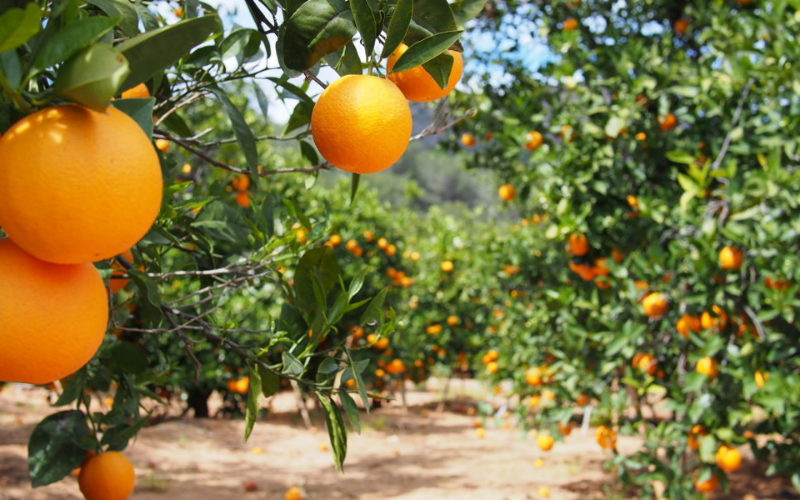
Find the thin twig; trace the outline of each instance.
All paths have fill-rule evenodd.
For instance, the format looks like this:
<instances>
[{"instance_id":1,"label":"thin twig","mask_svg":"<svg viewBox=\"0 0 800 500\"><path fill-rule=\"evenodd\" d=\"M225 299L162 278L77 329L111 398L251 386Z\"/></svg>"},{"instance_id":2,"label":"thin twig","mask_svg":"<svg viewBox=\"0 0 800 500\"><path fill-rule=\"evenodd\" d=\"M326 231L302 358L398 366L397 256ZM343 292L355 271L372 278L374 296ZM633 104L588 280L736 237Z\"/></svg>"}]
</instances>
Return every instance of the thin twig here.
<instances>
[{"instance_id":1,"label":"thin twig","mask_svg":"<svg viewBox=\"0 0 800 500\"><path fill-rule=\"evenodd\" d=\"M449 115L445 114L442 121L436 121L418 134L411 137L410 141L418 140L429 136L436 135L451 128L462 121L472 117L476 115L476 109L472 108L463 115L447 123L443 123Z\"/></svg>"}]
</instances>

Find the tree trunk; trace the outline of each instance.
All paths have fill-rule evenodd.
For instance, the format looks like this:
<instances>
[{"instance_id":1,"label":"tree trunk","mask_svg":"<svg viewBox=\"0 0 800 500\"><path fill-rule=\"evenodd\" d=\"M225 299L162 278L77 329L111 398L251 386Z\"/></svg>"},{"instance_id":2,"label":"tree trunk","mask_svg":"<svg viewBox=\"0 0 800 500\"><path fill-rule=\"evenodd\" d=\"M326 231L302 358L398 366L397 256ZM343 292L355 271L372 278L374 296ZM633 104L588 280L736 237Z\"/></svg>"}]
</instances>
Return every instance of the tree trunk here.
<instances>
[{"instance_id":1,"label":"tree trunk","mask_svg":"<svg viewBox=\"0 0 800 500\"><path fill-rule=\"evenodd\" d=\"M211 392L210 390L193 387L188 390L188 406L194 411L194 418L209 418L209 411L208 402Z\"/></svg>"}]
</instances>

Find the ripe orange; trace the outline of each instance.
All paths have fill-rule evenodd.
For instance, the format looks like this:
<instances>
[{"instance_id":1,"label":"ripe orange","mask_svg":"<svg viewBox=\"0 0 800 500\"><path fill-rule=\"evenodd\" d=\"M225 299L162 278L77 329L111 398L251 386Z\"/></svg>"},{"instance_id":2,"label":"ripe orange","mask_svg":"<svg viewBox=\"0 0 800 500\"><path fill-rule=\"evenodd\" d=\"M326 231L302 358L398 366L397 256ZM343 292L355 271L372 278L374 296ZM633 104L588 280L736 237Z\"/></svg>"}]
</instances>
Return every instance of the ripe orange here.
<instances>
[{"instance_id":1,"label":"ripe orange","mask_svg":"<svg viewBox=\"0 0 800 500\"><path fill-rule=\"evenodd\" d=\"M706 493L712 492L719 488L719 484L718 480L716 476L712 475L708 480L701 482L699 480L695 482L695 487L699 492Z\"/></svg>"},{"instance_id":2,"label":"ripe orange","mask_svg":"<svg viewBox=\"0 0 800 500\"><path fill-rule=\"evenodd\" d=\"M332 234L329 238L326 244L332 247L338 246L342 242L342 238L340 235L336 234Z\"/></svg>"},{"instance_id":3,"label":"ripe orange","mask_svg":"<svg viewBox=\"0 0 800 500\"><path fill-rule=\"evenodd\" d=\"M405 366L402 360L395 358L387 366L386 371L393 375L397 375L405 372Z\"/></svg>"},{"instance_id":4,"label":"ripe orange","mask_svg":"<svg viewBox=\"0 0 800 500\"><path fill-rule=\"evenodd\" d=\"M426 333L430 335L436 335L442 332L443 328L441 324L431 324L433 325L429 325L426 329Z\"/></svg>"},{"instance_id":5,"label":"ripe orange","mask_svg":"<svg viewBox=\"0 0 800 500\"><path fill-rule=\"evenodd\" d=\"M463 58L460 52L449 50L446 52L453 57L453 63L446 88L442 89L430 74L429 75L421 65L398 73L392 73L393 68L400 56L408 50L408 46L401 43L387 59L387 67L388 79L395 83L408 100L415 102L427 102L443 98L451 92L461 77L463 70Z\"/></svg>"},{"instance_id":6,"label":"ripe orange","mask_svg":"<svg viewBox=\"0 0 800 500\"><path fill-rule=\"evenodd\" d=\"M540 132L536 131L532 131L527 134L526 139L525 148L529 150L529 151L533 151L537 149L541 146L543 142L543 138Z\"/></svg>"},{"instance_id":7,"label":"ripe orange","mask_svg":"<svg viewBox=\"0 0 800 500\"><path fill-rule=\"evenodd\" d=\"M571 31L575 30L578 26L578 21L574 18L569 18L564 21L563 26L564 30L567 31Z\"/></svg>"},{"instance_id":8,"label":"ripe orange","mask_svg":"<svg viewBox=\"0 0 800 500\"><path fill-rule=\"evenodd\" d=\"M718 257L720 268L728 270L737 270L741 267L743 260L743 253L739 248L730 246L724 246L720 252Z\"/></svg>"},{"instance_id":9,"label":"ripe orange","mask_svg":"<svg viewBox=\"0 0 800 500\"><path fill-rule=\"evenodd\" d=\"M516 197L516 191L513 185L508 184L504 184L499 187L498 193L500 197L503 201L509 201Z\"/></svg>"},{"instance_id":10,"label":"ripe orange","mask_svg":"<svg viewBox=\"0 0 800 500\"><path fill-rule=\"evenodd\" d=\"M132 464L122 453L111 451L94 456L82 465L79 477L79 487L86 500L125 500L132 494L135 483L135 472Z\"/></svg>"},{"instance_id":11,"label":"ripe orange","mask_svg":"<svg viewBox=\"0 0 800 500\"><path fill-rule=\"evenodd\" d=\"M740 468L742 463L742 456L738 449L725 445L721 445L718 450L715 456L717 465L725 472L734 472Z\"/></svg>"},{"instance_id":12,"label":"ripe orange","mask_svg":"<svg viewBox=\"0 0 800 500\"><path fill-rule=\"evenodd\" d=\"M445 261L441 262L440 267L442 271L448 273L453 271L454 267L454 263L451 261Z\"/></svg>"},{"instance_id":13,"label":"ripe orange","mask_svg":"<svg viewBox=\"0 0 800 500\"><path fill-rule=\"evenodd\" d=\"M48 108L27 116L13 125L0 141L0 225L16 244L39 259L60 264L88 263L113 257L132 247L149 229L158 214L162 196L162 183L160 163L151 143L137 123L127 115L111 106L102 114L74 104Z\"/></svg>"},{"instance_id":14,"label":"ripe orange","mask_svg":"<svg viewBox=\"0 0 800 500\"><path fill-rule=\"evenodd\" d=\"M485 437L485 429L481 428L477 428L475 432L476 432L476 436L481 439Z\"/></svg>"},{"instance_id":15,"label":"ripe orange","mask_svg":"<svg viewBox=\"0 0 800 500\"><path fill-rule=\"evenodd\" d=\"M238 192L247 191L250 185L250 177L245 174L240 174L231 181L231 184Z\"/></svg>"},{"instance_id":16,"label":"ripe orange","mask_svg":"<svg viewBox=\"0 0 800 500\"><path fill-rule=\"evenodd\" d=\"M528 385L534 387L542 385L543 381L542 374L543 376L543 370L538 367L534 367L529 369L525 373L525 379Z\"/></svg>"},{"instance_id":17,"label":"ripe orange","mask_svg":"<svg viewBox=\"0 0 800 500\"><path fill-rule=\"evenodd\" d=\"M499 368L499 366L495 361L491 361L487 365L486 364L487 372L492 374L497 372Z\"/></svg>"},{"instance_id":18,"label":"ripe orange","mask_svg":"<svg viewBox=\"0 0 800 500\"><path fill-rule=\"evenodd\" d=\"M651 318L660 318L665 314L668 308L668 298L657 292L653 292L645 297L642 302L645 315Z\"/></svg>"},{"instance_id":19,"label":"ripe orange","mask_svg":"<svg viewBox=\"0 0 800 500\"><path fill-rule=\"evenodd\" d=\"M576 404L581 407L586 406L589 402L590 401L588 396L584 394L580 394L577 398L576 400Z\"/></svg>"},{"instance_id":20,"label":"ripe orange","mask_svg":"<svg viewBox=\"0 0 800 500\"><path fill-rule=\"evenodd\" d=\"M670 131L676 128L677 124L677 118L671 113L667 113L667 115L663 117L659 117L660 130L665 131Z\"/></svg>"},{"instance_id":21,"label":"ripe orange","mask_svg":"<svg viewBox=\"0 0 800 500\"><path fill-rule=\"evenodd\" d=\"M108 319L108 306L107 293L102 279L92 264L58 265L38 260L22 250L9 239L2 239L0 243L0 346L0 381L45 384L68 376L83 366L92 358L102 342Z\"/></svg>"},{"instance_id":22,"label":"ripe orange","mask_svg":"<svg viewBox=\"0 0 800 500\"><path fill-rule=\"evenodd\" d=\"M626 199L630 207L634 210L638 210L638 200L636 196L632 195L628 195L627 194Z\"/></svg>"},{"instance_id":23,"label":"ripe orange","mask_svg":"<svg viewBox=\"0 0 800 500\"><path fill-rule=\"evenodd\" d=\"M411 136L412 122L411 112L405 97L395 84L386 79L368 75L346 75L333 82L322 92L313 110L311 120L312 137L322 156L331 164L343 170L360 174L367 174L382 171L396 162L406 150Z\"/></svg>"},{"instance_id":24,"label":"ripe orange","mask_svg":"<svg viewBox=\"0 0 800 500\"><path fill-rule=\"evenodd\" d=\"M537 439L537 443L540 449L545 452L549 451L553 448L554 444L554 440L552 436L548 434L540 434Z\"/></svg>"},{"instance_id":25,"label":"ripe orange","mask_svg":"<svg viewBox=\"0 0 800 500\"><path fill-rule=\"evenodd\" d=\"M466 147L471 148L475 146L476 142L476 140L472 134L468 132L467 132L463 134L462 133L461 140L462 144Z\"/></svg>"},{"instance_id":26,"label":"ripe orange","mask_svg":"<svg viewBox=\"0 0 800 500\"><path fill-rule=\"evenodd\" d=\"M646 353L639 353L634 356L632 363L633 367L642 371L652 376L656 374L658 367L656 359L652 354Z\"/></svg>"},{"instance_id":27,"label":"ripe orange","mask_svg":"<svg viewBox=\"0 0 800 500\"><path fill-rule=\"evenodd\" d=\"M570 253L576 256L582 256L588 253L589 248L588 239L584 234L580 233L574 233L569 236L568 244Z\"/></svg>"},{"instance_id":28,"label":"ripe orange","mask_svg":"<svg viewBox=\"0 0 800 500\"><path fill-rule=\"evenodd\" d=\"M624 258L624 254L616 249L617 248L613 248L612 251L612 259L617 263L621 263Z\"/></svg>"},{"instance_id":29,"label":"ripe orange","mask_svg":"<svg viewBox=\"0 0 800 500\"><path fill-rule=\"evenodd\" d=\"M293 487L286 491L285 496L284 495L285 500L302 500L302 495L301 490L297 487Z\"/></svg>"},{"instance_id":30,"label":"ripe orange","mask_svg":"<svg viewBox=\"0 0 800 500\"><path fill-rule=\"evenodd\" d=\"M704 357L699 360L696 365L696 372L707 375L709 379L713 379L717 377L718 373L717 362L712 358L708 357Z\"/></svg>"},{"instance_id":31,"label":"ripe orange","mask_svg":"<svg viewBox=\"0 0 800 500\"><path fill-rule=\"evenodd\" d=\"M448 325L452 327L457 326L459 323L459 319L458 317L454 315L449 315L446 321Z\"/></svg>"},{"instance_id":32,"label":"ripe orange","mask_svg":"<svg viewBox=\"0 0 800 500\"><path fill-rule=\"evenodd\" d=\"M712 306L712 311L715 316L705 310L701 315L701 327L704 329L708 329L715 328L719 330L723 330L727 324L728 318L726 314L718 305Z\"/></svg>"},{"instance_id":33,"label":"ripe orange","mask_svg":"<svg viewBox=\"0 0 800 500\"><path fill-rule=\"evenodd\" d=\"M121 99L138 98L146 98L150 97L150 93L148 88L143 82L121 93Z\"/></svg>"},{"instance_id":34,"label":"ripe orange","mask_svg":"<svg viewBox=\"0 0 800 500\"><path fill-rule=\"evenodd\" d=\"M240 379L231 379L227 381L226 386L228 392L240 394L247 394L249 387L249 376L245 376Z\"/></svg>"},{"instance_id":35,"label":"ripe orange","mask_svg":"<svg viewBox=\"0 0 800 500\"><path fill-rule=\"evenodd\" d=\"M677 331L685 338L689 339L689 330L698 333L701 329L701 320L699 317L690 315L688 313L684 313L679 319L676 326Z\"/></svg>"},{"instance_id":36,"label":"ripe orange","mask_svg":"<svg viewBox=\"0 0 800 500\"><path fill-rule=\"evenodd\" d=\"M689 21L685 19L679 19L674 22L674 28L676 32L677 33L682 36L686 34L688 26L689 26Z\"/></svg>"},{"instance_id":37,"label":"ripe orange","mask_svg":"<svg viewBox=\"0 0 800 500\"><path fill-rule=\"evenodd\" d=\"M170 148L170 144L168 140L161 138L155 140L155 145L156 149L157 149L163 153L167 153L168 152Z\"/></svg>"},{"instance_id":38,"label":"ripe orange","mask_svg":"<svg viewBox=\"0 0 800 500\"><path fill-rule=\"evenodd\" d=\"M117 276L123 276L127 274L127 270L115 259L111 267L115 270L112 273L112 279L109 280L109 286L112 294L115 294L127 286L129 279L127 278L113 278ZM130 264L134 264L134 258L130 249L122 252L121 256Z\"/></svg>"},{"instance_id":39,"label":"ripe orange","mask_svg":"<svg viewBox=\"0 0 800 500\"><path fill-rule=\"evenodd\" d=\"M616 448L616 442L617 440L615 431L605 426L599 426L596 432L596 441L601 448L606 449L612 449Z\"/></svg>"},{"instance_id":40,"label":"ripe orange","mask_svg":"<svg viewBox=\"0 0 800 500\"><path fill-rule=\"evenodd\" d=\"M563 436L567 437L571 434L573 427L573 426L572 422L568 422L567 424L563 424L559 422L558 421L557 426L559 430L562 434Z\"/></svg>"},{"instance_id":41,"label":"ripe orange","mask_svg":"<svg viewBox=\"0 0 800 500\"><path fill-rule=\"evenodd\" d=\"M754 374L754 380L758 388L761 389L763 388L767 380L769 380L769 373L763 373L759 370L756 370Z\"/></svg>"},{"instance_id":42,"label":"ripe orange","mask_svg":"<svg viewBox=\"0 0 800 500\"><path fill-rule=\"evenodd\" d=\"M643 141L647 139L647 137L646 133L642 132L640 132L635 135L635 139L638 141Z\"/></svg>"},{"instance_id":43,"label":"ripe orange","mask_svg":"<svg viewBox=\"0 0 800 500\"><path fill-rule=\"evenodd\" d=\"M235 197L235 200L238 205L243 208L250 208L251 204L250 198L249 196L249 192L245 191L238 191ZM300 231L297 232L300 234Z\"/></svg>"},{"instance_id":44,"label":"ripe orange","mask_svg":"<svg viewBox=\"0 0 800 500\"><path fill-rule=\"evenodd\" d=\"M699 442L697 438L698 436L702 437L707 435L708 433L704 426L700 425L694 425L691 429L690 433L687 439L688 446L691 450L696 451L699 449Z\"/></svg>"}]
</instances>

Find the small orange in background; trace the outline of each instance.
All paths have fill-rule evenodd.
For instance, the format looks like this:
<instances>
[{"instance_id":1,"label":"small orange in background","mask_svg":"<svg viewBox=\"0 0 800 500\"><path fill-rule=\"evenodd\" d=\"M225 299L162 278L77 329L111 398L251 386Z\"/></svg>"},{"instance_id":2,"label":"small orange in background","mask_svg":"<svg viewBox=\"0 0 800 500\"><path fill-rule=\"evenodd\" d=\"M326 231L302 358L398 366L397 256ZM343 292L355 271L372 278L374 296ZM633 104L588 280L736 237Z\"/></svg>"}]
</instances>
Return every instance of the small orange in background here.
<instances>
[{"instance_id":1,"label":"small orange in background","mask_svg":"<svg viewBox=\"0 0 800 500\"><path fill-rule=\"evenodd\" d=\"M537 438L537 444L541 450L546 452L551 450L554 445L554 440L552 436L548 434L540 434Z\"/></svg>"},{"instance_id":2,"label":"small orange in background","mask_svg":"<svg viewBox=\"0 0 800 500\"><path fill-rule=\"evenodd\" d=\"M569 18L564 21L563 26L564 30L567 31L572 31L576 29L578 29L577 28L579 24L576 18Z\"/></svg>"},{"instance_id":3,"label":"small orange in background","mask_svg":"<svg viewBox=\"0 0 800 500\"><path fill-rule=\"evenodd\" d=\"M660 130L665 131L670 131L676 128L677 124L677 119L675 115L671 113L667 113L663 118L659 116Z\"/></svg>"},{"instance_id":4,"label":"small orange in background","mask_svg":"<svg viewBox=\"0 0 800 500\"><path fill-rule=\"evenodd\" d=\"M437 335L442 332L443 328L441 324L433 324L426 327L426 333L430 335Z\"/></svg>"},{"instance_id":5,"label":"small orange in background","mask_svg":"<svg viewBox=\"0 0 800 500\"><path fill-rule=\"evenodd\" d=\"M567 424L563 424L559 422L558 421L557 426L560 432L566 437L567 437L571 434L573 427L573 426L572 422L567 422Z\"/></svg>"},{"instance_id":6,"label":"small orange in background","mask_svg":"<svg viewBox=\"0 0 800 500\"><path fill-rule=\"evenodd\" d=\"M635 139L638 141L644 141L648 138L647 137L646 133L642 132L640 132L635 135Z\"/></svg>"},{"instance_id":7,"label":"small orange in background","mask_svg":"<svg viewBox=\"0 0 800 500\"><path fill-rule=\"evenodd\" d=\"M284 498L286 500L302 500L303 496L300 488L296 487L292 487L285 493Z\"/></svg>"},{"instance_id":8,"label":"small orange in background","mask_svg":"<svg viewBox=\"0 0 800 500\"><path fill-rule=\"evenodd\" d=\"M543 138L541 133L537 131L532 131L527 133L526 137L525 148L530 151L533 151L537 149L541 146L543 142Z\"/></svg>"},{"instance_id":9,"label":"small orange in background","mask_svg":"<svg viewBox=\"0 0 800 500\"><path fill-rule=\"evenodd\" d=\"M719 330L723 330L727 324L728 320L727 314L718 306L714 305L712 309L713 314L705 310L701 315L701 327L704 329L709 329L713 328Z\"/></svg>"},{"instance_id":10,"label":"small orange in background","mask_svg":"<svg viewBox=\"0 0 800 500\"><path fill-rule=\"evenodd\" d=\"M624 258L624 254L616 249L617 248L613 248L612 251L611 256L612 254L612 261L613 259L616 263L620 263L622 262Z\"/></svg>"},{"instance_id":11,"label":"small orange in background","mask_svg":"<svg viewBox=\"0 0 800 500\"><path fill-rule=\"evenodd\" d=\"M588 396L584 394L580 394L576 399L576 403L577 405L582 407L587 405L590 401Z\"/></svg>"},{"instance_id":12,"label":"small orange in background","mask_svg":"<svg viewBox=\"0 0 800 500\"><path fill-rule=\"evenodd\" d=\"M537 394L535 394L530 397L528 402L528 406L532 408L535 408L539 406L541 402L541 396Z\"/></svg>"},{"instance_id":13,"label":"small orange in background","mask_svg":"<svg viewBox=\"0 0 800 500\"><path fill-rule=\"evenodd\" d=\"M683 37L686 33L690 22L686 19L679 19L674 22L673 28L674 27L675 32Z\"/></svg>"},{"instance_id":14,"label":"small orange in background","mask_svg":"<svg viewBox=\"0 0 800 500\"><path fill-rule=\"evenodd\" d=\"M307 243L308 239L308 230L304 228L300 228L302 229L298 229L295 235L295 238L298 243L303 244ZM238 199L238 194L237 197Z\"/></svg>"},{"instance_id":15,"label":"small orange in background","mask_svg":"<svg viewBox=\"0 0 800 500\"><path fill-rule=\"evenodd\" d=\"M742 456L738 449L725 445L721 445L718 450L715 456L717 465L724 471L729 473L734 472L740 468L742 463Z\"/></svg>"},{"instance_id":16,"label":"small orange in background","mask_svg":"<svg viewBox=\"0 0 800 500\"><path fill-rule=\"evenodd\" d=\"M503 201L509 201L515 198L516 194L516 191L513 185L507 184L502 184L498 190L498 194Z\"/></svg>"},{"instance_id":17,"label":"small orange in background","mask_svg":"<svg viewBox=\"0 0 800 500\"><path fill-rule=\"evenodd\" d=\"M616 448L617 437L616 431L613 430L606 426L599 426L597 430L595 435L596 441L601 448L606 449L612 449Z\"/></svg>"},{"instance_id":18,"label":"small orange in background","mask_svg":"<svg viewBox=\"0 0 800 500\"><path fill-rule=\"evenodd\" d=\"M466 147L470 148L474 147L476 143L476 139L475 138L471 133L467 132L461 135L461 143Z\"/></svg>"},{"instance_id":19,"label":"small orange in background","mask_svg":"<svg viewBox=\"0 0 800 500\"><path fill-rule=\"evenodd\" d=\"M148 87L143 83L141 83L121 93L121 99L140 98L146 98L150 97L150 93Z\"/></svg>"},{"instance_id":20,"label":"small orange in background","mask_svg":"<svg viewBox=\"0 0 800 500\"><path fill-rule=\"evenodd\" d=\"M632 364L635 369L638 369L652 376L656 374L658 369L657 359L652 354L646 353L640 353L633 357Z\"/></svg>"},{"instance_id":21,"label":"small orange in background","mask_svg":"<svg viewBox=\"0 0 800 500\"><path fill-rule=\"evenodd\" d=\"M235 197L235 200L238 205L243 208L251 208L251 203L248 191L238 191ZM300 231L297 232L300 234Z\"/></svg>"},{"instance_id":22,"label":"small orange in background","mask_svg":"<svg viewBox=\"0 0 800 500\"><path fill-rule=\"evenodd\" d=\"M155 140L155 144L156 148L157 149L163 153L167 153L169 151L170 147L170 143L168 140L161 138Z\"/></svg>"},{"instance_id":23,"label":"small orange in background","mask_svg":"<svg viewBox=\"0 0 800 500\"><path fill-rule=\"evenodd\" d=\"M231 185L239 192L246 191L250 186L251 181L249 176L245 174L239 174L231 181Z\"/></svg>"},{"instance_id":24,"label":"small orange in background","mask_svg":"<svg viewBox=\"0 0 800 500\"><path fill-rule=\"evenodd\" d=\"M574 140L575 136L572 126L568 125L564 125L558 135L561 140L566 143L572 142Z\"/></svg>"},{"instance_id":25,"label":"small orange in background","mask_svg":"<svg viewBox=\"0 0 800 500\"><path fill-rule=\"evenodd\" d=\"M710 478L705 481L701 482L699 480L695 482L695 487L697 491L704 493L709 493L714 491L718 489L719 485L718 479L714 474Z\"/></svg>"},{"instance_id":26,"label":"small orange in background","mask_svg":"<svg viewBox=\"0 0 800 500\"><path fill-rule=\"evenodd\" d=\"M543 370L538 367L533 367L528 369L525 373L525 379L528 385L535 387L542 385L543 381Z\"/></svg>"},{"instance_id":27,"label":"small orange in background","mask_svg":"<svg viewBox=\"0 0 800 500\"><path fill-rule=\"evenodd\" d=\"M712 380L716 378L718 374L717 361L712 358L708 357L704 357L699 360L696 365L696 372L707 375L710 380Z\"/></svg>"},{"instance_id":28,"label":"small orange in background","mask_svg":"<svg viewBox=\"0 0 800 500\"><path fill-rule=\"evenodd\" d=\"M588 240L585 234L579 233L574 233L569 236L568 244L568 248L570 253L576 256L582 256L589 252L589 247Z\"/></svg>"},{"instance_id":29,"label":"small orange in background","mask_svg":"<svg viewBox=\"0 0 800 500\"><path fill-rule=\"evenodd\" d=\"M758 388L761 389L763 388L767 380L769 380L769 373L763 373L761 372L762 371L756 370L754 374L754 380Z\"/></svg>"},{"instance_id":30,"label":"small orange in background","mask_svg":"<svg viewBox=\"0 0 800 500\"><path fill-rule=\"evenodd\" d=\"M499 368L498 363L494 361L490 361L486 366L487 372L491 374L493 374L497 372Z\"/></svg>"},{"instance_id":31,"label":"small orange in background","mask_svg":"<svg viewBox=\"0 0 800 500\"><path fill-rule=\"evenodd\" d=\"M109 451L90 458L81 466L79 478L79 486L85 500L125 500L132 494L135 484L135 472L132 464L121 452Z\"/></svg>"},{"instance_id":32,"label":"small orange in background","mask_svg":"<svg viewBox=\"0 0 800 500\"><path fill-rule=\"evenodd\" d=\"M475 432L476 432L476 436L481 439L485 437L485 430L481 427L479 428L477 428Z\"/></svg>"},{"instance_id":33,"label":"small orange in background","mask_svg":"<svg viewBox=\"0 0 800 500\"><path fill-rule=\"evenodd\" d=\"M634 210L638 210L639 206L637 197L633 195L626 195L626 200L631 208Z\"/></svg>"},{"instance_id":34,"label":"small orange in background","mask_svg":"<svg viewBox=\"0 0 800 500\"><path fill-rule=\"evenodd\" d=\"M243 484L245 491L249 492L253 492L258 490L258 486L257 485L254 481L250 480L246 480Z\"/></svg>"},{"instance_id":35,"label":"small orange in background","mask_svg":"<svg viewBox=\"0 0 800 500\"><path fill-rule=\"evenodd\" d=\"M338 245L342 243L343 240L341 236L337 234L332 234L329 238L327 243L326 244L332 247L338 246Z\"/></svg>"},{"instance_id":36,"label":"small orange in background","mask_svg":"<svg viewBox=\"0 0 800 500\"><path fill-rule=\"evenodd\" d=\"M402 373L406 370L405 366L402 360L395 358L387 365L386 371L393 375L398 375Z\"/></svg>"},{"instance_id":37,"label":"small orange in background","mask_svg":"<svg viewBox=\"0 0 800 500\"><path fill-rule=\"evenodd\" d=\"M667 312L668 306L668 301L667 297L657 292L652 292L643 299L642 304L645 315L650 318L660 318Z\"/></svg>"},{"instance_id":38,"label":"small orange in background","mask_svg":"<svg viewBox=\"0 0 800 500\"><path fill-rule=\"evenodd\" d=\"M454 268L454 264L453 262L448 260L449 261L445 261L441 262L440 267L442 271L447 273L452 272Z\"/></svg>"},{"instance_id":39,"label":"small orange in background","mask_svg":"<svg viewBox=\"0 0 800 500\"><path fill-rule=\"evenodd\" d=\"M540 468L544 466L544 460L540 458L539 458L535 460L533 465L537 468Z\"/></svg>"},{"instance_id":40,"label":"small orange in background","mask_svg":"<svg viewBox=\"0 0 800 500\"><path fill-rule=\"evenodd\" d=\"M493 134L490 130L489 132L486 132L484 136L484 141L489 142L493 139Z\"/></svg>"},{"instance_id":41,"label":"small orange in background","mask_svg":"<svg viewBox=\"0 0 800 500\"><path fill-rule=\"evenodd\" d=\"M453 63L446 87L442 89L436 81L421 65L401 72L393 73L392 70L398 59L408 50L408 46L401 43L387 59L387 78L397 85L407 99L414 102L427 102L443 98L452 91L462 76L463 68L463 55L459 52L448 49L447 54L453 57Z\"/></svg>"},{"instance_id":42,"label":"small orange in background","mask_svg":"<svg viewBox=\"0 0 800 500\"><path fill-rule=\"evenodd\" d=\"M709 435L707 431L703 425L694 425L691 429L690 433L687 439L688 446L691 450L696 451L699 449L699 444L698 437Z\"/></svg>"},{"instance_id":43,"label":"small orange in background","mask_svg":"<svg viewBox=\"0 0 800 500\"><path fill-rule=\"evenodd\" d=\"M728 270L739 270L743 261L743 252L739 248L730 246L724 246L720 252L718 257L720 268Z\"/></svg>"},{"instance_id":44,"label":"small orange in background","mask_svg":"<svg viewBox=\"0 0 800 500\"><path fill-rule=\"evenodd\" d=\"M457 326L459 323L459 319L458 317L454 315L450 315L447 319L447 324L452 327Z\"/></svg>"},{"instance_id":45,"label":"small orange in background","mask_svg":"<svg viewBox=\"0 0 800 500\"><path fill-rule=\"evenodd\" d=\"M691 315L685 312L679 319L676 325L677 330L684 338L688 339L690 330L696 333L700 332L702 328L701 321L700 317Z\"/></svg>"},{"instance_id":46,"label":"small orange in background","mask_svg":"<svg viewBox=\"0 0 800 500\"><path fill-rule=\"evenodd\" d=\"M538 489L538 495L542 497L543 498L549 498L550 496L550 491L548 487L544 486L543 486Z\"/></svg>"}]
</instances>

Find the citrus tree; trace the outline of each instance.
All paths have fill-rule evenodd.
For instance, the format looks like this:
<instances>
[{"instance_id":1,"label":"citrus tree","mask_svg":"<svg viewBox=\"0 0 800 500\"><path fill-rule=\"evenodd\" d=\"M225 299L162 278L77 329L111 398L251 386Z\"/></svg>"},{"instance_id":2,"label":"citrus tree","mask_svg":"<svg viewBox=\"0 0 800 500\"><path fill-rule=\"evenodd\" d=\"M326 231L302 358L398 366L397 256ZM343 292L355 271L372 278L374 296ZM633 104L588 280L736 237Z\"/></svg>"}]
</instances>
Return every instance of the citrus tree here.
<instances>
[{"instance_id":1,"label":"citrus tree","mask_svg":"<svg viewBox=\"0 0 800 500\"><path fill-rule=\"evenodd\" d=\"M185 392L196 415L203 416L209 391L223 389L243 396L247 439L258 417L259 403L289 380L315 396L325 413L336 467L345 460L347 437L344 416L358 429L358 400L369 409L370 399L365 380L370 345L353 345L349 328L370 329L372 345L390 338L397 321L383 286L364 287L369 268L343 260L330 239L338 229L330 202L306 194L322 170L338 169L354 173L346 200L353 203L361 175L385 169L398 160L411 140L412 118L407 100L430 101L450 93L462 72L459 40L465 23L483 9L482 1L468 0L453 4L440 0L385 2L314 0L293 3L243 0L254 28L228 27L209 4L188 0L176 8L166 2L121 0L17 0L0 5L0 226L7 237L0 241L0 343L0 381L53 384L56 407L73 407L47 417L35 428L29 443L29 471L34 487L56 482L81 465L80 486L86 499L126 499L134 487L133 468L121 452L171 394ZM287 125L278 129L268 122L269 93L294 106ZM99 404L93 394L112 394L113 399ZM388 71L381 61L391 55Z\"/></svg>"}]
</instances>

